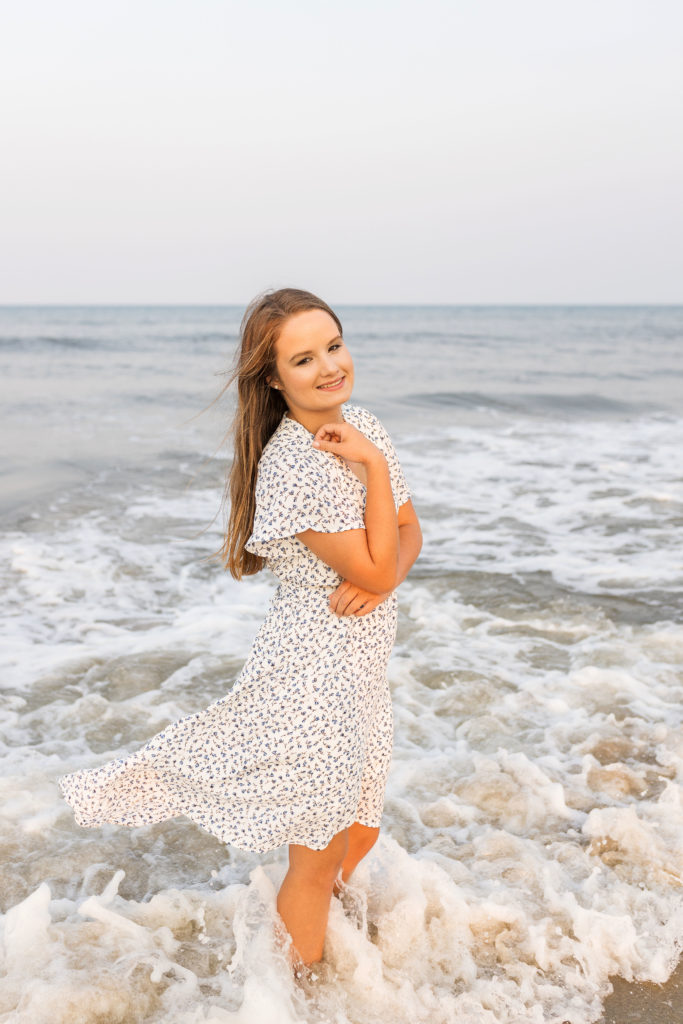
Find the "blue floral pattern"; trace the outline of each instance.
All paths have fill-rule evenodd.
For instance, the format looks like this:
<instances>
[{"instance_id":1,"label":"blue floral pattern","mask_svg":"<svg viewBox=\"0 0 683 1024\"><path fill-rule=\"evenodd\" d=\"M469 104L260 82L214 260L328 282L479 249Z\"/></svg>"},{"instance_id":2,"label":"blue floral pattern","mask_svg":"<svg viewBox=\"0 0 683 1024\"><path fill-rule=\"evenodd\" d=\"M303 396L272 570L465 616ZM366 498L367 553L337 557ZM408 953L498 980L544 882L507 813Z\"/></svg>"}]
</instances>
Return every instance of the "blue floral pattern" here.
<instances>
[{"instance_id":1,"label":"blue floral pattern","mask_svg":"<svg viewBox=\"0 0 683 1024\"><path fill-rule=\"evenodd\" d=\"M230 692L204 710L173 723L131 756L63 777L59 782L79 824L92 828L106 822L136 827L184 814L223 841L247 851L264 852L289 842L322 850L336 833L355 822L379 827L392 748L393 718L386 669L396 630L396 597L394 593L366 617L337 616L329 610L328 597L341 578L295 536L308 528L331 533L364 527L365 486L339 457L312 448L312 436L300 423L285 416L264 449L259 465L254 526L247 549L264 557L280 583L239 678ZM344 417L378 446L387 457L397 509L411 496L388 434L373 414L356 406L344 406Z\"/></svg>"}]
</instances>

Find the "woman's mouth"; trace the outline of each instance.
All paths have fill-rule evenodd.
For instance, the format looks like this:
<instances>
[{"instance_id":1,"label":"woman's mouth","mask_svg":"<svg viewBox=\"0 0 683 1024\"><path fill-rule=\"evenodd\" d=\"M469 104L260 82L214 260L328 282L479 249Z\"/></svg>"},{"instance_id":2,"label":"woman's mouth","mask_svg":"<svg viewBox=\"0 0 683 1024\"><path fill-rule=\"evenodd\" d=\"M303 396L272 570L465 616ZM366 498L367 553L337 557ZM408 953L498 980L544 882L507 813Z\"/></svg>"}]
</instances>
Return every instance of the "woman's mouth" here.
<instances>
[{"instance_id":1,"label":"woman's mouth","mask_svg":"<svg viewBox=\"0 0 683 1024\"><path fill-rule=\"evenodd\" d=\"M345 381L345 377L343 376L330 383L317 386L317 389L321 390L332 391L340 389L343 385Z\"/></svg>"}]
</instances>

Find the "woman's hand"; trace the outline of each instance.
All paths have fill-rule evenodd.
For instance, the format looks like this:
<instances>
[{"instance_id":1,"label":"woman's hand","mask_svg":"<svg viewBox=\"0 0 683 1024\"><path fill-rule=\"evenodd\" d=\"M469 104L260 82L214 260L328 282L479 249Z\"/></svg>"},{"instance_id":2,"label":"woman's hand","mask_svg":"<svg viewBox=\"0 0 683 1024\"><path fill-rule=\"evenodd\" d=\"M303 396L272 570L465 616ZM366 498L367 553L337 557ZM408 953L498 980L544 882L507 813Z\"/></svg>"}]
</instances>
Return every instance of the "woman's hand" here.
<instances>
[{"instance_id":1,"label":"woman's hand","mask_svg":"<svg viewBox=\"0 0 683 1024\"><path fill-rule=\"evenodd\" d=\"M384 454L363 433L347 422L325 424L318 429L312 442L314 447L320 450L332 452L347 461L368 465L378 460L384 460Z\"/></svg>"},{"instance_id":2,"label":"woman's hand","mask_svg":"<svg viewBox=\"0 0 683 1024\"><path fill-rule=\"evenodd\" d=\"M381 594L371 593L345 579L330 595L329 602L331 611L339 616L352 615L360 617L368 614L389 597L392 591Z\"/></svg>"}]
</instances>

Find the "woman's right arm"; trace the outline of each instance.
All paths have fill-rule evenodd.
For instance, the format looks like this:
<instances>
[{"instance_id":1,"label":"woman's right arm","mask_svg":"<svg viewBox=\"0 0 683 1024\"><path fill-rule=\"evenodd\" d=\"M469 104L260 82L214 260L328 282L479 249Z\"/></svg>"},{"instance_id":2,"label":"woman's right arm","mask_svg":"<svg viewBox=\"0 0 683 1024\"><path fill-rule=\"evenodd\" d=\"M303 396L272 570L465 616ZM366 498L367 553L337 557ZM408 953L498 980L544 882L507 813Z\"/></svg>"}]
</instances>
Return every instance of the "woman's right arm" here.
<instances>
[{"instance_id":1,"label":"woman's right arm","mask_svg":"<svg viewBox=\"0 0 683 1024\"><path fill-rule=\"evenodd\" d=\"M297 535L317 556L347 580L372 593L381 594L394 588L397 575L399 547L398 523L387 461L382 452L364 435L348 423L325 425L316 433L313 444L318 449L331 452L347 460L364 464L367 473L365 516L365 529L350 530L339 533L323 533L309 529Z\"/></svg>"}]
</instances>

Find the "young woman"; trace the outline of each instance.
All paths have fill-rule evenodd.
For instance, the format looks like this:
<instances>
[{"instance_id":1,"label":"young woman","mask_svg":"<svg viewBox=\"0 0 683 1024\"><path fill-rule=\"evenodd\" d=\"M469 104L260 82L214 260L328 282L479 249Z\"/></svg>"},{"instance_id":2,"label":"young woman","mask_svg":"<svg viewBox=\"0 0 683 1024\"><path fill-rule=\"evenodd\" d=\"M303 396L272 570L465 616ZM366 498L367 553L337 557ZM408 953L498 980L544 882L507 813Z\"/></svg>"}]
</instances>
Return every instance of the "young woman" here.
<instances>
[{"instance_id":1,"label":"young woman","mask_svg":"<svg viewBox=\"0 0 683 1024\"><path fill-rule=\"evenodd\" d=\"M286 288L255 299L244 316L237 367L238 401L234 433L235 453L229 481L231 504L223 557L234 577L256 573L266 564L279 579L279 586L243 670L230 693L203 711L174 723L129 758L64 777L60 784L81 825L93 826L108 822L137 826L184 814L226 842L248 851L263 852L288 843L289 867L278 894L277 909L292 939L292 958L308 965L321 959L331 896L377 840L392 746L392 713L385 669L396 631L396 590L421 550L421 532L398 461L386 432L372 413L346 404L353 387L353 365L338 317L324 302L308 292Z\"/></svg>"}]
</instances>

